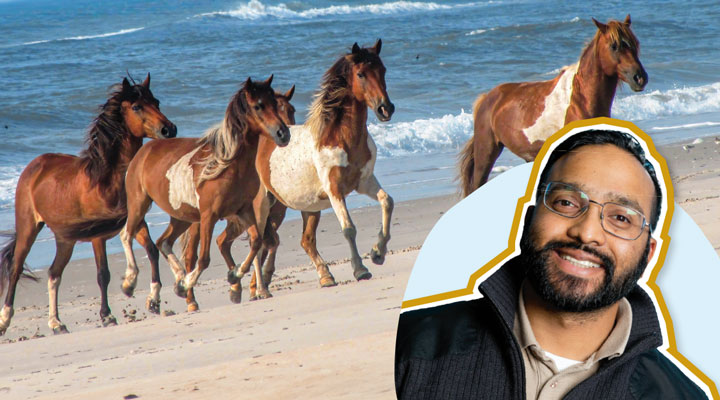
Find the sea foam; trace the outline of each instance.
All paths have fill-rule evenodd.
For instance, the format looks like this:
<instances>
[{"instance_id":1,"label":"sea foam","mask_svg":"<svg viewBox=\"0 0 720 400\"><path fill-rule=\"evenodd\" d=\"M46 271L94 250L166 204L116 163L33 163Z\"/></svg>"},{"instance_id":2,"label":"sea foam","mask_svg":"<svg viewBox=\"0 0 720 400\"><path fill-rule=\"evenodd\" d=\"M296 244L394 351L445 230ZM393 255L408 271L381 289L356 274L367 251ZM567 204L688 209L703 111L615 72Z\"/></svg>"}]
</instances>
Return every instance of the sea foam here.
<instances>
[{"instance_id":1,"label":"sea foam","mask_svg":"<svg viewBox=\"0 0 720 400\"><path fill-rule=\"evenodd\" d=\"M632 121L653 119L659 117L689 115L720 111L720 81L712 84L694 87L686 87L662 91L656 90L648 93L631 95L616 99L613 105L612 113L613 117Z\"/></svg>"},{"instance_id":2,"label":"sea foam","mask_svg":"<svg viewBox=\"0 0 720 400\"><path fill-rule=\"evenodd\" d=\"M392 14L404 12L421 11L447 10L462 7L467 7L486 3L468 3L449 5L430 2L399 1L384 3L361 5L335 5L323 8L312 8L300 11L293 10L282 3L274 6L264 4L258 0L252 0L234 10L226 11L218 11L196 15L196 17L217 16L228 16L243 19L255 20L266 17L271 17L281 19L289 19L293 18L306 19L332 15L345 15L365 13L370 14Z\"/></svg>"}]
</instances>

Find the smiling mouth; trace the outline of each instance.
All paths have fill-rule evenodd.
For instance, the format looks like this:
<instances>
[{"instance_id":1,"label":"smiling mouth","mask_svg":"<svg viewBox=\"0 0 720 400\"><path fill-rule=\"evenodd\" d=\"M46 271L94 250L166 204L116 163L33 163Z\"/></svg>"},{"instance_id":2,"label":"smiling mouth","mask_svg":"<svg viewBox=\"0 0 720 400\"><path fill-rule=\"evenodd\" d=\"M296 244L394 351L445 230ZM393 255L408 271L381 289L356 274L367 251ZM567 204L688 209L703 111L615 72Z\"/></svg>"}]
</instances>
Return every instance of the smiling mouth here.
<instances>
[{"instance_id":1,"label":"smiling mouth","mask_svg":"<svg viewBox=\"0 0 720 400\"><path fill-rule=\"evenodd\" d=\"M587 269L596 268L600 268L601 266L602 265L589 261L583 260L579 260L570 256L566 254L562 254L560 257L578 267Z\"/></svg>"}]
</instances>

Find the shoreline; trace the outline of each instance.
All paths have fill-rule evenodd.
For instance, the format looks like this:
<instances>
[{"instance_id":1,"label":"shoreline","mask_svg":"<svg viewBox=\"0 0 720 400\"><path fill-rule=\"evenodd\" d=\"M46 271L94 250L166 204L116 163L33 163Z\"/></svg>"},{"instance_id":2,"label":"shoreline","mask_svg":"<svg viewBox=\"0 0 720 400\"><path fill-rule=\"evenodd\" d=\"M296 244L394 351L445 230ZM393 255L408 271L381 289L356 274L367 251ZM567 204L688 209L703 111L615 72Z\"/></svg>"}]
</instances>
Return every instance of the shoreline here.
<instances>
[{"instance_id":1,"label":"shoreline","mask_svg":"<svg viewBox=\"0 0 720 400\"><path fill-rule=\"evenodd\" d=\"M0 344L6 361L0 368L0 391L4 398L121 398L132 394L140 398L191 398L226 397L250 391L272 398L294 393L300 398L330 397L343 399L394 398L393 367L395 330L406 283L420 247L437 220L460 199L456 194L395 203L388 257L381 267L364 260L374 277L367 281L355 282L347 259L349 252L334 214L324 214L318 229L318 249L328 262L339 286L319 289L315 270L300 245L300 220L287 220L280 228L281 243L275 276L270 286L273 299L247 302L247 277L243 279L243 303L230 304L224 264L214 243L211 249L211 266L202 274L195 293L201 311L187 314L185 301L173 294L171 272L165 260L160 261L161 279L165 285L161 293L163 316L149 315L144 306L151 276L143 249L137 253L140 271L135 297L126 299L119 288L125 264L123 254L110 255L111 280L108 299L119 326L99 328L99 296L93 259L73 260L66 270L59 292L60 317L72 333L53 337L47 326L47 291L42 271L40 283L22 282L18 287L15 318ZM675 200L698 224L718 253L720 248L720 146L710 139L687 148L687 142L657 147L666 159L673 182ZM351 215L358 228L357 244L363 254L374 244L380 225L380 210L378 206L351 209ZM247 243L238 239L232 249L237 261L247 253ZM716 371L705 371L712 379ZM438 273L448 266L438 265Z\"/></svg>"}]
</instances>

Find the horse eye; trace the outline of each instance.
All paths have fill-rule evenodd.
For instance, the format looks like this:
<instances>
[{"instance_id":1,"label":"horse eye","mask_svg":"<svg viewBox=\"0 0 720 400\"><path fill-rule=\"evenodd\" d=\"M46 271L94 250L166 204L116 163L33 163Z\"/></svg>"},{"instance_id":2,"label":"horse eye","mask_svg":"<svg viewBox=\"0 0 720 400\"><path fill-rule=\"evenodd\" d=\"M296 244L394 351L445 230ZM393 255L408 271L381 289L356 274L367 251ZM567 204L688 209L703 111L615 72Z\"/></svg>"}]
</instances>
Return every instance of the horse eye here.
<instances>
[{"instance_id":1,"label":"horse eye","mask_svg":"<svg viewBox=\"0 0 720 400\"><path fill-rule=\"evenodd\" d=\"M617 51L618 47L618 44L615 42L614 42L611 44L611 48L613 51Z\"/></svg>"},{"instance_id":2,"label":"horse eye","mask_svg":"<svg viewBox=\"0 0 720 400\"><path fill-rule=\"evenodd\" d=\"M142 106L138 105L133 105L132 108L132 110L136 112L142 109Z\"/></svg>"},{"instance_id":3,"label":"horse eye","mask_svg":"<svg viewBox=\"0 0 720 400\"><path fill-rule=\"evenodd\" d=\"M357 77L362 79L366 76L361 72L358 72L357 75Z\"/></svg>"},{"instance_id":4,"label":"horse eye","mask_svg":"<svg viewBox=\"0 0 720 400\"><path fill-rule=\"evenodd\" d=\"M261 108L261 106L259 105L254 105L253 107L255 111L259 111Z\"/></svg>"}]
</instances>

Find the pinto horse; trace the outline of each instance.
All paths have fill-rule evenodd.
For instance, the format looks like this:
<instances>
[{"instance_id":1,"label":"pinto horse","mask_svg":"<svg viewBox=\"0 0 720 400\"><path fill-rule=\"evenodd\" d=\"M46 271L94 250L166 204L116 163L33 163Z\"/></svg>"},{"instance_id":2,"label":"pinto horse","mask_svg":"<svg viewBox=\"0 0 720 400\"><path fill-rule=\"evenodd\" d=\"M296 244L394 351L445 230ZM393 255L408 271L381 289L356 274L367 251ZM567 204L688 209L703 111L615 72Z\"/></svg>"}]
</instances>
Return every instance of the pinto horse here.
<instances>
[{"instance_id":1,"label":"pinto horse","mask_svg":"<svg viewBox=\"0 0 720 400\"><path fill-rule=\"evenodd\" d=\"M175 292L182 297L195 285L200 275L209 265L210 242L214 226L219 219L235 216L248 228L251 244L251 251L245 263L248 267L262 244L258 232L264 232L264 219L256 223L257 206L265 196L254 164L259 142L264 138L280 146L286 146L290 139L290 132L278 114L278 106L271 87L272 75L268 80L256 83L249 78L228 104L223 122L211 128L200 139L186 138L150 143L140 150L129 166L126 178L128 213L127 223L121 237L127 260L127 268L122 287L126 295L132 295L137 282L138 271L132 247L132 238L143 222L143 218L153 201L172 217L165 234L168 239L162 242L159 249L170 264L176 279ZM200 254L197 266L187 275L172 251L171 243L194 223L199 222ZM159 285L152 293L155 301L159 302ZM154 253L153 268L157 266L158 253Z\"/></svg>"},{"instance_id":2,"label":"pinto horse","mask_svg":"<svg viewBox=\"0 0 720 400\"><path fill-rule=\"evenodd\" d=\"M279 241L276 231L278 226L284 219L286 208L282 203L277 202L271 207L263 237L263 252L261 256L261 263L269 255L269 260L274 260ZM229 269L233 269L235 265L231 252L232 243L243 231L242 223L235 217L228 217L226 228L216 240L221 253ZM179 237L183 250L186 272L191 272L197 259L197 249L200 231L200 223L193 223L190 228ZM289 126L295 124L295 109L290 102L294 93L295 87L294 85L285 93L275 92L275 97L278 103L278 114L285 124ZM172 247L174 243L169 241L172 237L172 231L169 227L156 241L156 246L160 248ZM199 308L192 289L188 289L186 299L188 311L197 311ZM230 288L231 302L240 303L241 299L241 288L237 282Z\"/></svg>"},{"instance_id":3,"label":"pinto horse","mask_svg":"<svg viewBox=\"0 0 720 400\"><path fill-rule=\"evenodd\" d=\"M301 244L316 266L321 287L337 285L334 278L316 248L316 232L321 210L332 207L341 225L342 231L350 247L353 273L356 280L369 279L372 275L362 263L355 241L356 230L346 206L345 197L354 190L380 202L382 209L382 226L377 244L372 249L371 256L373 263L382 264L386 253L393 203L392 199L381 187L373 173L377 149L367 130L367 107L371 108L381 122L389 121L395 109L387 94L385 80L385 68L379 56L382 44L379 39L372 48L360 48L355 42L350 53L340 57L325 74L320 89L312 103L307 122L303 125L295 125L290 128L294 139L287 147L280 148L268 141L260 142L255 166L265 187L282 205L302 211L304 229ZM257 281L256 298L270 297L267 285L271 278L270 271L259 272L259 263L256 263L255 274ZM249 270L249 266L237 265L227 276L232 285ZM262 204L262 219L268 215L269 195Z\"/></svg>"},{"instance_id":4,"label":"pinto horse","mask_svg":"<svg viewBox=\"0 0 720 400\"><path fill-rule=\"evenodd\" d=\"M0 270L3 276L9 275L9 288L0 316L0 335L5 332L11 322L16 286L22 273L25 259L40 230L45 224L54 232L57 250L54 260L48 271L49 309L49 326L55 334L68 332L58 315L58 291L63 270L68 263L76 241L90 241L93 247L97 269L97 280L101 290L100 316L104 326L117 324L116 318L111 313L107 299L107 289L110 278L106 252L106 240L117 234L124 224L127 215L124 179L128 164L142 145L144 138L164 138L176 136L176 127L159 111L159 101L154 98L149 88L150 78L149 73L143 84L131 85L126 78L114 90L89 129L86 138L87 147L78 157L64 154L48 153L35 158L23 171L17 185L15 206L16 236L4 249ZM143 224L139 229L137 238L149 254L156 253L148 234L147 226ZM152 282L159 282L159 276L153 273Z\"/></svg>"},{"instance_id":5,"label":"pinto horse","mask_svg":"<svg viewBox=\"0 0 720 400\"><path fill-rule=\"evenodd\" d=\"M486 182L497 158L505 147L526 161L532 161L547 138L570 121L602 116L609 117L614 96L620 81L624 81L635 91L642 91L648 82L648 76L639 59L639 41L630 29L631 20L628 14L623 23L612 19L606 25L592 18L598 29L593 39L583 50L578 63L565 67L553 80L538 82L504 83L478 97L473 106L474 134L460 154L460 173L464 197Z\"/></svg>"}]
</instances>

